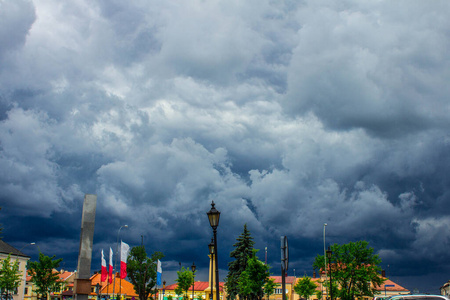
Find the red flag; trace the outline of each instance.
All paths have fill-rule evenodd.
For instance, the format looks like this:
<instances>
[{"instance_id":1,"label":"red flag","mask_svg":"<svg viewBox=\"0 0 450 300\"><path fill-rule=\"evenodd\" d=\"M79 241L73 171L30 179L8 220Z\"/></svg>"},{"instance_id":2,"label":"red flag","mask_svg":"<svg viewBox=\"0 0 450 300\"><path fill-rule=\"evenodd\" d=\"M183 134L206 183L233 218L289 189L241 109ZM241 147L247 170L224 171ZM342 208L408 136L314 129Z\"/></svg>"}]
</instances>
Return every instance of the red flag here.
<instances>
[{"instance_id":1,"label":"red flag","mask_svg":"<svg viewBox=\"0 0 450 300\"><path fill-rule=\"evenodd\" d=\"M113 276L112 278L113 274L113 251L110 247L109 265L109 277L108 282L111 284L113 281Z\"/></svg>"},{"instance_id":2,"label":"red flag","mask_svg":"<svg viewBox=\"0 0 450 300\"><path fill-rule=\"evenodd\" d=\"M129 245L121 241L121 257L120 274L120 278L123 279L127 276L126 265L127 267L127 258L129 250Z\"/></svg>"},{"instance_id":3,"label":"red flag","mask_svg":"<svg viewBox=\"0 0 450 300\"><path fill-rule=\"evenodd\" d=\"M103 249L102 248L101 255L102 255L101 260L101 282L102 282L106 281L107 277L107 272L106 261L105 261Z\"/></svg>"}]
</instances>

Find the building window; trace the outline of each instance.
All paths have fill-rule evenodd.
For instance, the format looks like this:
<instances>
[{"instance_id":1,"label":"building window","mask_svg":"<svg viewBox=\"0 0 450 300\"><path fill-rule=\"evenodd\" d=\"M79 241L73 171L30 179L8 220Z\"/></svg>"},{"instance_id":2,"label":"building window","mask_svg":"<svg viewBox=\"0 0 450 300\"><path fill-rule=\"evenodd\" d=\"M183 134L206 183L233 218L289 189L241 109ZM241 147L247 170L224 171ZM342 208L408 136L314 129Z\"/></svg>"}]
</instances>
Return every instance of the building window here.
<instances>
[{"instance_id":1,"label":"building window","mask_svg":"<svg viewBox=\"0 0 450 300\"><path fill-rule=\"evenodd\" d=\"M28 287L25 287L25 295L28 295Z\"/></svg>"}]
</instances>

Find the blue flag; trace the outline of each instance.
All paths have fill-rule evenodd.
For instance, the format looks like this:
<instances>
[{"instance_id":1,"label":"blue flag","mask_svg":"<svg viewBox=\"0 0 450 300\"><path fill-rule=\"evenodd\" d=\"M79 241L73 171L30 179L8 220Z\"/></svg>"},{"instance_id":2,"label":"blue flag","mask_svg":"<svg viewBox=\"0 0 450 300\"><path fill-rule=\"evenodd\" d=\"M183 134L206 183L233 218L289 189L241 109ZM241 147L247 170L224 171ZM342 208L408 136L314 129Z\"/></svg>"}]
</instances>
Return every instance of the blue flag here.
<instances>
[{"instance_id":1,"label":"blue flag","mask_svg":"<svg viewBox=\"0 0 450 300\"><path fill-rule=\"evenodd\" d=\"M160 260L158 258L157 265L157 285L161 285L162 283L161 279L162 277L162 269Z\"/></svg>"}]
</instances>

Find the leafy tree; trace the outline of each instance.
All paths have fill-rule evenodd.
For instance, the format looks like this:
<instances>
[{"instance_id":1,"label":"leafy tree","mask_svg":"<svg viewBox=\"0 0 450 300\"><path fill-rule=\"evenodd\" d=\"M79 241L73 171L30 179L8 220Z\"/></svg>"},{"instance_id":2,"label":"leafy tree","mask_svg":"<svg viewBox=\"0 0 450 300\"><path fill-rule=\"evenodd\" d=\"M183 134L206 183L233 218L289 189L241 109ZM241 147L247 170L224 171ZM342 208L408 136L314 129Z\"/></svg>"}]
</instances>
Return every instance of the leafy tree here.
<instances>
[{"instance_id":1,"label":"leafy tree","mask_svg":"<svg viewBox=\"0 0 450 300\"><path fill-rule=\"evenodd\" d=\"M246 269L247 265L247 260L252 254L254 242L247 228L247 226L245 223L244 229L241 235L237 238L237 242L232 246L236 248L230 253L230 257L234 258L235 260L228 263L229 271L225 282L225 286L227 291L227 299L231 300L235 299L239 292L238 282L242 272ZM243 299L242 296L238 298Z\"/></svg>"},{"instance_id":2,"label":"leafy tree","mask_svg":"<svg viewBox=\"0 0 450 300\"><path fill-rule=\"evenodd\" d=\"M184 294L185 299L189 299L188 298L187 294L189 289L194 283L194 272L190 271L188 267L186 270L183 266L181 270L182 271L177 271L178 279L177 277L176 281L178 284L176 288L175 289L175 293L179 295Z\"/></svg>"},{"instance_id":3,"label":"leafy tree","mask_svg":"<svg viewBox=\"0 0 450 300\"><path fill-rule=\"evenodd\" d=\"M170 294L167 298L167 300L173 300L173 296L171 295Z\"/></svg>"},{"instance_id":4,"label":"leafy tree","mask_svg":"<svg viewBox=\"0 0 450 300\"><path fill-rule=\"evenodd\" d=\"M268 281L270 276L269 271L269 267L259 260L256 255L257 250L253 250L252 255L248 258L247 262L247 266L240 276L238 281L239 295L239 299L254 300L261 300L264 295L263 287L265 286Z\"/></svg>"},{"instance_id":5,"label":"leafy tree","mask_svg":"<svg viewBox=\"0 0 450 300\"><path fill-rule=\"evenodd\" d=\"M302 277L304 278L300 279L294 287L294 290L299 296L307 299L315 293L317 286L314 282L312 282L310 277Z\"/></svg>"},{"instance_id":6,"label":"leafy tree","mask_svg":"<svg viewBox=\"0 0 450 300\"><path fill-rule=\"evenodd\" d=\"M132 248L129 255L127 259L127 275L134 287L135 292L139 294L139 299L147 299L151 293L156 294L157 288L156 284L157 278L157 260L164 257L163 253L157 251L153 253L151 257L147 257L147 254L144 246L138 246Z\"/></svg>"},{"instance_id":7,"label":"leafy tree","mask_svg":"<svg viewBox=\"0 0 450 300\"><path fill-rule=\"evenodd\" d=\"M15 262L11 262L10 254L9 256L1 262L0 277L0 288L4 293L7 300L9 293L13 291L19 287L20 283L21 272L19 272L19 264L17 260Z\"/></svg>"},{"instance_id":8,"label":"leafy tree","mask_svg":"<svg viewBox=\"0 0 450 300\"><path fill-rule=\"evenodd\" d=\"M323 294L321 290L317 290L315 294L317 298L318 299L322 299L323 295Z\"/></svg>"},{"instance_id":9,"label":"leafy tree","mask_svg":"<svg viewBox=\"0 0 450 300\"><path fill-rule=\"evenodd\" d=\"M376 286L380 286L384 281L380 274L381 268L380 266L381 260L374 252L373 248L368 247L368 241L359 241L341 245L335 244L331 245L332 255L326 267L331 268L331 284L333 291L333 298L339 298L342 300L351 300L365 296L370 297L374 296ZM324 256L318 255L315 260L313 267L324 269Z\"/></svg>"},{"instance_id":10,"label":"leafy tree","mask_svg":"<svg viewBox=\"0 0 450 300\"><path fill-rule=\"evenodd\" d=\"M55 254L51 257L47 256L40 252L39 255L39 261L34 262L28 260L27 267L29 273L32 277L31 281L36 285L36 293L44 297L48 298L49 293L58 291L61 283L58 274L54 269L58 269L63 258L55 259Z\"/></svg>"},{"instance_id":11,"label":"leafy tree","mask_svg":"<svg viewBox=\"0 0 450 300\"><path fill-rule=\"evenodd\" d=\"M267 296L268 299L270 299L270 295L274 294L275 290L275 287L278 285L274 282L276 281L272 278L269 278L265 284L264 287L264 292Z\"/></svg>"}]
</instances>

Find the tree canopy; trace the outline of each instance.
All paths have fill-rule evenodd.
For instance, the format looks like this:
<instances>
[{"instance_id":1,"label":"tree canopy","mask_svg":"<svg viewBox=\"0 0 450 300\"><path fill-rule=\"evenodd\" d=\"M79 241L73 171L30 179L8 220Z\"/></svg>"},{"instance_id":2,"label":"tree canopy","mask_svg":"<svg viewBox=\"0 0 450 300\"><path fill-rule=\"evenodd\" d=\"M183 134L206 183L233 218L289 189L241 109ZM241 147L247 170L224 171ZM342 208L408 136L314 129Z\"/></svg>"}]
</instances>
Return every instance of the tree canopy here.
<instances>
[{"instance_id":1,"label":"tree canopy","mask_svg":"<svg viewBox=\"0 0 450 300\"><path fill-rule=\"evenodd\" d=\"M245 269L241 274L238 281L239 295L239 299L254 300L261 300L264 295L264 291L263 287L267 284L270 277L269 270L269 266L266 265L256 257L257 250L253 250L252 254L247 261L247 265Z\"/></svg>"},{"instance_id":2,"label":"tree canopy","mask_svg":"<svg viewBox=\"0 0 450 300\"><path fill-rule=\"evenodd\" d=\"M358 241L342 245L336 244L331 245L332 254L330 259L327 258L327 270L331 278L331 284L333 288L333 298L339 298L342 300L351 300L364 296L369 297L373 297L375 290L375 286L381 285L384 281L380 274L381 270L380 264L381 260L374 252L373 248L368 247L368 241ZM315 260L313 266L320 269L324 269L324 259L323 255L318 255Z\"/></svg>"},{"instance_id":3,"label":"tree canopy","mask_svg":"<svg viewBox=\"0 0 450 300\"><path fill-rule=\"evenodd\" d=\"M185 299L189 299L187 294L189 289L194 283L194 272L192 272L189 268L185 269L186 268L182 267L181 271L177 271L178 278L176 279L177 285L175 292L176 294L181 295L183 294Z\"/></svg>"},{"instance_id":4,"label":"tree canopy","mask_svg":"<svg viewBox=\"0 0 450 300\"><path fill-rule=\"evenodd\" d=\"M153 253L151 257L148 257L144 246L138 246L132 248L127 259L127 271L128 277L133 285L136 293L139 294L139 299L148 299L150 294L156 294L157 288L156 284L157 280L157 260L164 257L163 253L157 251Z\"/></svg>"},{"instance_id":5,"label":"tree canopy","mask_svg":"<svg viewBox=\"0 0 450 300\"><path fill-rule=\"evenodd\" d=\"M19 265L18 261L11 262L11 258L9 254L8 257L2 260L1 264L0 273L0 288L3 292L3 294L7 296L14 290L19 287L20 283L21 272L19 272ZM8 297L5 298L8 299Z\"/></svg>"},{"instance_id":6,"label":"tree canopy","mask_svg":"<svg viewBox=\"0 0 450 300\"><path fill-rule=\"evenodd\" d=\"M228 273L225 281L225 285L227 292L227 299L231 300L235 299L239 292L238 282L242 272L246 269L247 265L247 260L252 254L254 242L247 228L247 226L245 223L242 234L237 238L237 242L232 246L236 249L230 252L230 257L235 259L228 263L229 272Z\"/></svg>"},{"instance_id":7,"label":"tree canopy","mask_svg":"<svg viewBox=\"0 0 450 300\"><path fill-rule=\"evenodd\" d=\"M56 259L54 254L53 257L47 256L40 252L39 255L39 260L35 262L31 261L28 261L27 266L28 272L32 277L31 281L36 285L36 293L44 297L48 297L49 293L53 292L58 291L61 283L56 269L59 268L62 258Z\"/></svg>"},{"instance_id":8,"label":"tree canopy","mask_svg":"<svg viewBox=\"0 0 450 300\"><path fill-rule=\"evenodd\" d=\"M302 277L304 278L298 280L297 284L294 287L294 291L301 297L308 299L313 295L315 294L317 286L314 282L312 282L310 277Z\"/></svg>"},{"instance_id":9,"label":"tree canopy","mask_svg":"<svg viewBox=\"0 0 450 300\"><path fill-rule=\"evenodd\" d=\"M275 287L278 285L274 282L276 281L272 278L269 278L265 284L264 285L264 292L267 296L268 299L270 299L270 297L275 291Z\"/></svg>"}]
</instances>

